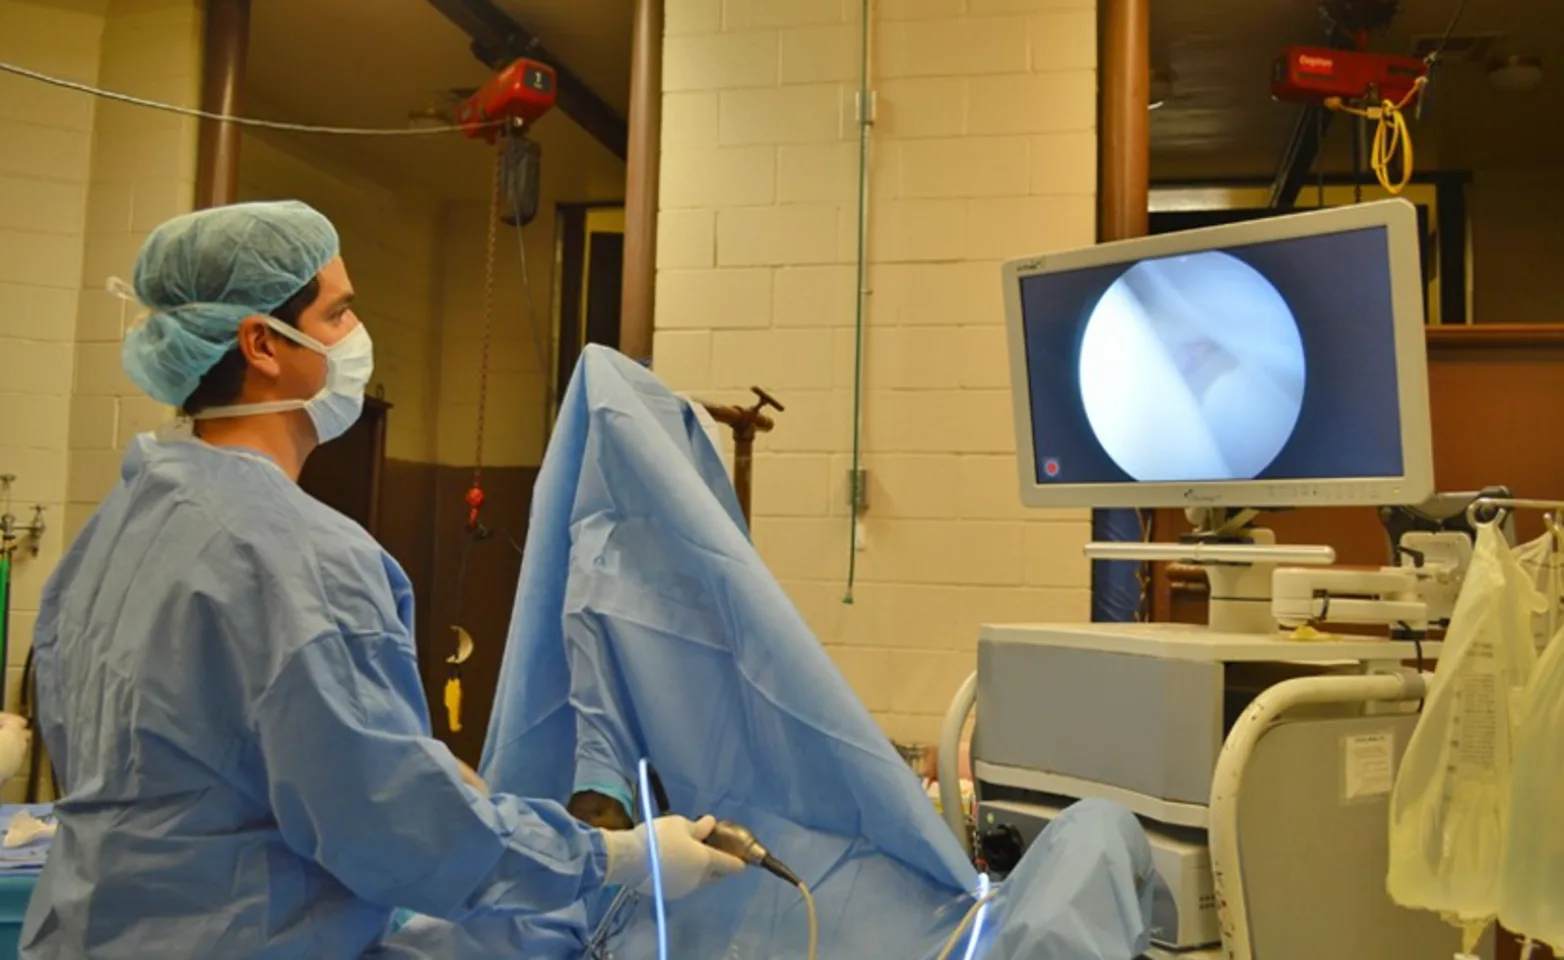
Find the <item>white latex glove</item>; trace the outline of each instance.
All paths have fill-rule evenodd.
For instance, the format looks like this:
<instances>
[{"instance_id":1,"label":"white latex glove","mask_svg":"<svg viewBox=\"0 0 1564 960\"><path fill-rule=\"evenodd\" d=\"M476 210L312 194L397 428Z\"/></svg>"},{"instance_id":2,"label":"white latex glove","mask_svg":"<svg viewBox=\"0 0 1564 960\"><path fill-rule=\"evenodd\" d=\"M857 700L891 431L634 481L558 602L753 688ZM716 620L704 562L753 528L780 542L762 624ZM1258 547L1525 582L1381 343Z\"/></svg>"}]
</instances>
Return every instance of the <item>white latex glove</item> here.
<instances>
[{"instance_id":1,"label":"white latex glove","mask_svg":"<svg viewBox=\"0 0 1564 960\"><path fill-rule=\"evenodd\" d=\"M702 842L715 828L715 819L709 815L694 823L680 816L665 816L652 821L656 836L664 894L669 899L678 899L720 879L742 872L746 864L736 858L707 846ZM645 895L653 891L647 826L643 823L631 831L601 831L608 854L608 865L605 885L629 887Z\"/></svg>"}]
</instances>

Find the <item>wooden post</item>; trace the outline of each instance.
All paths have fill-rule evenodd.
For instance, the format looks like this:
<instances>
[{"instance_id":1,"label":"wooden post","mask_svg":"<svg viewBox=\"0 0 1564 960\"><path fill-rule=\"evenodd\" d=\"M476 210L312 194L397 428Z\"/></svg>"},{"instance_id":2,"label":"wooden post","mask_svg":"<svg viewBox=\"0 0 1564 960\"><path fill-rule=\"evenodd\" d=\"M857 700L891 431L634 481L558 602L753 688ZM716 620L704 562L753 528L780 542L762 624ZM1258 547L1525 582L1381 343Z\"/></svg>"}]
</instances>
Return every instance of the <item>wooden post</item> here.
<instances>
[{"instance_id":1,"label":"wooden post","mask_svg":"<svg viewBox=\"0 0 1564 960\"><path fill-rule=\"evenodd\" d=\"M206 0L201 110L233 116L242 111L250 19L250 0ZM195 204L198 209L232 203L237 199L240 144L240 128L232 123L201 120L199 134L197 181Z\"/></svg>"},{"instance_id":2,"label":"wooden post","mask_svg":"<svg viewBox=\"0 0 1564 960\"><path fill-rule=\"evenodd\" d=\"M657 212L660 158L662 79L663 0L636 0L634 14L625 212L625 236L619 350L631 358L646 361L651 359L656 267Z\"/></svg>"},{"instance_id":3,"label":"wooden post","mask_svg":"<svg viewBox=\"0 0 1564 960\"><path fill-rule=\"evenodd\" d=\"M1101 112L1099 208L1099 239L1109 241L1144 236L1149 228L1149 192L1150 0L1104 0L1100 68Z\"/></svg>"},{"instance_id":4,"label":"wooden post","mask_svg":"<svg viewBox=\"0 0 1564 960\"><path fill-rule=\"evenodd\" d=\"M1111 241L1143 236L1149 231L1150 93L1150 0L1103 0L1100 49L1099 240ZM1169 603L1164 589L1165 573L1159 583L1155 565L1141 568L1145 595L1141 608L1151 620L1166 616Z\"/></svg>"}]
</instances>

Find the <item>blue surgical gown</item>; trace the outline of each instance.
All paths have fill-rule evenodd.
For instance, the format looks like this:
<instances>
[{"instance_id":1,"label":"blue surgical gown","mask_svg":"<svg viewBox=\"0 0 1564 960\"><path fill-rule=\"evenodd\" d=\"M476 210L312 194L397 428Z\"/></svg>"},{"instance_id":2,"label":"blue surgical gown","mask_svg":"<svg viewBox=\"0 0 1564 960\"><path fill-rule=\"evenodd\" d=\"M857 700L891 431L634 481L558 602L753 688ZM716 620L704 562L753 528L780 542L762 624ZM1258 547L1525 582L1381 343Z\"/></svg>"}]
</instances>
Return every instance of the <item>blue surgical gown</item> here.
<instances>
[{"instance_id":1,"label":"blue surgical gown","mask_svg":"<svg viewBox=\"0 0 1564 960\"><path fill-rule=\"evenodd\" d=\"M35 640L40 730L67 794L57 807L60 828L24 923L23 958L323 960L389 956L387 925L396 907L457 922L561 910L601 889L606 858L600 836L576 823L558 804L481 796L461 783L451 752L432 738L411 633L413 596L403 571L361 528L300 490L274 463L257 454L147 434L131 443L119 483L70 548L46 589Z\"/></svg>"}]
</instances>

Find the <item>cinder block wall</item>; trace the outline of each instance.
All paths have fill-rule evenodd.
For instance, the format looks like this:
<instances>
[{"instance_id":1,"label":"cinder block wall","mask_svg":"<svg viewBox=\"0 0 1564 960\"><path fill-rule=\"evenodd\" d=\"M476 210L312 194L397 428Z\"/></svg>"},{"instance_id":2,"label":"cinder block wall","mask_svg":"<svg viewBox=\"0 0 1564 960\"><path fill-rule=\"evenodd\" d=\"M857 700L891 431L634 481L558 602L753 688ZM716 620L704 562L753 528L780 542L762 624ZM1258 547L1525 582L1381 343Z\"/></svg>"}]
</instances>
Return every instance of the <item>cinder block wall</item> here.
<instances>
[{"instance_id":1,"label":"cinder block wall","mask_svg":"<svg viewBox=\"0 0 1564 960\"><path fill-rule=\"evenodd\" d=\"M7 75L0 76L0 359L7 373L0 381L0 474L16 475L9 504L0 500L0 513L9 508L24 522L31 519L33 503L43 503L50 526L38 559L23 550L13 575L10 638L5 679L8 705L14 705L43 582L61 549L69 463L72 386L96 107L90 99ZM77 82L96 82L99 72L106 11L14 0L0 0L0 58L33 65Z\"/></svg>"},{"instance_id":2,"label":"cinder block wall","mask_svg":"<svg viewBox=\"0 0 1564 960\"><path fill-rule=\"evenodd\" d=\"M1089 610L1089 573L1080 549L1090 532L1085 514L1028 512L1019 505L998 268L1004 258L1086 245L1095 240L1097 14L1094 0L874 0L871 13L872 89L878 94L870 170L869 287L863 371L863 465L871 476L853 604L843 604L851 539L846 497L852 446L858 158L855 97L860 71L860 4L855 0L668 0L655 356L656 371L676 388L725 402L741 399L751 383L766 386L788 406L776 431L758 444L754 499L756 543L845 674L892 737L930 741L954 688L971 669L978 623L1085 619Z\"/></svg>"},{"instance_id":3,"label":"cinder block wall","mask_svg":"<svg viewBox=\"0 0 1564 960\"><path fill-rule=\"evenodd\" d=\"M133 437L169 419L170 410L145 396L124 373L120 357L124 333L139 319L140 307L107 293L105 283L110 276L129 280L135 258L147 234L161 222L193 208L198 123L190 118L112 102L97 103L92 145L92 181L88 193L75 352L76 364L71 410L70 473L64 531L67 545L117 481L124 448ZM191 108L199 104L202 42L201 8L195 0L109 0L106 16L98 82L104 88Z\"/></svg>"},{"instance_id":4,"label":"cinder block wall","mask_svg":"<svg viewBox=\"0 0 1564 960\"><path fill-rule=\"evenodd\" d=\"M107 276L126 276L138 246L151 225L190 208L195 166L195 125L187 120L108 103L20 78L0 75L0 361L0 473L18 476L9 506L25 523L35 502L45 505L48 528L37 557L21 551L15 564L6 677L7 705L16 709L22 668L32 636L42 588L58 557L113 481L127 438L163 420L164 410L137 392L120 371L119 350L125 328L137 311L103 291ZM200 62L200 12L196 0L0 0L0 57L53 75L180 104L195 104Z\"/></svg>"}]
</instances>

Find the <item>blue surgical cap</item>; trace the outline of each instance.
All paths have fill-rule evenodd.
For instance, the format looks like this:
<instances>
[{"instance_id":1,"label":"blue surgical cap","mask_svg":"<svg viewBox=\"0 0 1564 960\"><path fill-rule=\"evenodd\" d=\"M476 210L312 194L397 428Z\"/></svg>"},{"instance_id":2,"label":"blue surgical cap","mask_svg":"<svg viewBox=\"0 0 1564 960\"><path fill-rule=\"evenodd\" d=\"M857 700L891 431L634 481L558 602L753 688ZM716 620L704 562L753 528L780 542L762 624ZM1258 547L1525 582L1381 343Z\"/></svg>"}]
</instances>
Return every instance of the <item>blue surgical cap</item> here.
<instances>
[{"instance_id":1,"label":"blue surgical cap","mask_svg":"<svg viewBox=\"0 0 1564 960\"><path fill-rule=\"evenodd\" d=\"M300 201L281 201L230 205L202 210L171 219L154 230L145 242L134 269L133 289L150 314L126 336L121 360L131 380L154 399L175 406L183 404L205 376L236 343L238 327L245 317L270 314L308 284L340 251L339 235L327 217Z\"/></svg>"}]
</instances>

